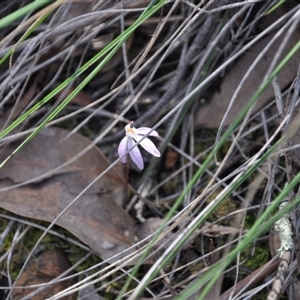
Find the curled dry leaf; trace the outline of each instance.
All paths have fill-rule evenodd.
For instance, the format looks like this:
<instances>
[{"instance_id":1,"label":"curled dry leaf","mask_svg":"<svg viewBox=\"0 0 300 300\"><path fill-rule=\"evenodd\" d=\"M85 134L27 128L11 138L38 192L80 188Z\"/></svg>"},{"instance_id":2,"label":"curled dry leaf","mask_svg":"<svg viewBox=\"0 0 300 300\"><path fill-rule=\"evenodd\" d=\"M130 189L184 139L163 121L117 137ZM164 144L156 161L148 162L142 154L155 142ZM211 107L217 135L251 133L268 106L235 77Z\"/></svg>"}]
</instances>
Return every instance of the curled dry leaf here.
<instances>
[{"instance_id":1,"label":"curled dry leaf","mask_svg":"<svg viewBox=\"0 0 300 300\"><path fill-rule=\"evenodd\" d=\"M42 300L46 299L67 288L73 283L73 280L62 281L46 286L41 292L37 293L34 289L30 288L25 288L25 286L35 285L40 284L44 284L54 279L61 274L71 267L71 266L66 256L62 250L58 249L54 249L43 253L36 259L32 259L21 275L19 279L16 284L17 287L24 287L15 289L13 293L13 299L17 300L22 298L32 293L36 293L35 295L30 296L30 300ZM69 300L76 300L76 294L72 294L67 296L62 299Z\"/></svg>"},{"instance_id":2,"label":"curled dry leaf","mask_svg":"<svg viewBox=\"0 0 300 300\"><path fill-rule=\"evenodd\" d=\"M52 222L59 213L91 182L110 165L108 161L97 147L93 147L74 162L43 179L39 177L61 165L89 146L91 142L79 134L75 134L63 141L69 132L58 128L46 128L8 162L0 171L0 207L26 217ZM56 223L67 229L89 246L103 259L107 259L133 245L136 241L134 221L118 204L122 200L124 188L124 180L119 171L122 167L121 165L107 173L76 201ZM11 144L0 152L0 160L3 161L17 146ZM12 188L16 184L22 183L34 178L39 178L33 183L24 185L17 188Z\"/></svg>"},{"instance_id":3,"label":"curled dry leaf","mask_svg":"<svg viewBox=\"0 0 300 300\"><path fill-rule=\"evenodd\" d=\"M209 222L205 222L203 226L202 226L200 230L203 235L210 237L216 237L230 234L234 234L235 235L240 233L240 229L233 227L225 226L221 225L213 224ZM247 232L247 230L242 231L245 232Z\"/></svg>"}]
</instances>

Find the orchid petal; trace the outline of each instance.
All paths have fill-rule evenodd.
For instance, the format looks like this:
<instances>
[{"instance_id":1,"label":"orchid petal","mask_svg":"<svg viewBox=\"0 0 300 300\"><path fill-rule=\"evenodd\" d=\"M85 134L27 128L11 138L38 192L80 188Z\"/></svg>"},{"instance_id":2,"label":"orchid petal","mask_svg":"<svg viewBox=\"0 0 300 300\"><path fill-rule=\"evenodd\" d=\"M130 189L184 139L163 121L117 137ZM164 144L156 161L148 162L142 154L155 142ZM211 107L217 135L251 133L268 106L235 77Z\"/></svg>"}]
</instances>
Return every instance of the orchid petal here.
<instances>
[{"instance_id":1,"label":"orchid petal","mask_svg":"<svg viewBox=\"0 0 300 300\"><path fill-rule=\"evenodd\" d=\"M120 161L123 163L126 163L126 157L125 153L126 154L128 150L127 143L128 145L128 139L129 139L126 135L121 141L118 148L118 152L119 156L121 159Z\"/></svg>"},{"instance_id":2,"label":"orchid petal","mask_svg":"<svg viewBox=\"0 0 300 300\"><path fill-rule=\"evenodd\" d=\"M149 133L152 129L153 128L145 127L141 127L136 129L137 134L142 135L156 136L157 137L159 136L158 132L154 130L149 134Z\"/></svg>"},{"instance_id":3,"label":"orchid petal","mask_svg":"<svg viewBox=\"0 0 300 300\"><path fill-rule=\"evenodd\" d=\"M131 149L129 153L132 160L137 166L140 170L144 169L144 164L142 156L140 151L136 145L132 150ZM136 144L131 137L130 139L129 137L128 142L128 149L130 149Z\"/></svg>"},{"instance_id":4,"label":"orchid petal","mask_svg":"<svg viewBox=\"0 0 300 300\"><path fill-rule=\"evenodd\" d=\"M150 139L146 138L144 139L140 142L140 145L148 152L154 156L158 157L162 156L161 155L159 151L156 147L155 145ZM140 137L139 137L140 139L142 138Z\"/></svg>"}]
</instances>

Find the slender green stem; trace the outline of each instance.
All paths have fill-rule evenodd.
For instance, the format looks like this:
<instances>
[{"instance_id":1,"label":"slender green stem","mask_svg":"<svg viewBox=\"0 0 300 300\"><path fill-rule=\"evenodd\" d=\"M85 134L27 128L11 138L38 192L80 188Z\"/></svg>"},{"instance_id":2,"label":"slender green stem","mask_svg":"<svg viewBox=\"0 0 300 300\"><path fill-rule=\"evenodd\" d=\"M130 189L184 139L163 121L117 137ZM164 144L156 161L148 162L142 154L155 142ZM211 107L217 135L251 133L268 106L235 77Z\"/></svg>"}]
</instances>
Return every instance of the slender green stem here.
<instances>
[{"instance_id":1,"label":"slender green stem","mask_svg":"<svg viewBox=\"0 0 300 300\"><path fill-rule=\"evenodd\" d=\"M186 299L192 294L199 289L199 286L204 286L207 282L207 284L198 299L200 300L204 299L207 294L224 270L238 254L242 251L251 243L257 238L270 229L271 226L285 214L291 211L295 206L299 205L300 201L300 197L297 198L292 202L277 213L271 218L266 222L264 221L272 214L282 201L284 199L288 196L291 190L299 183L300 177L300 171L295 178L291 182L272 203L260 217L255 223L249 231L241 242L237 245L235 249L226 256L223 260L219 262L214 266L207 272L197 280L193 284L188 290L184 292L176 299L178 300L182 300Z\"/></svg>"},{"instance_id":2,"label":"slender green stem","mask_svg":"<svg viewBox=\"0 0 300 300\"><path fill-rule=\"evenodd\" d=\"M192 188L198 179L203 173L216 154L229 137L237 127L242 121L251 107L254 105L258 98L267 87L273 79L282 69L293 56L299 50L300 46L300 40L290 51L279 64L272 73L267 79L252 96L247 104L225 132L218 143L215 147L209 154L207 158L200 167L195 174L192 179L176 201L171 210L173 212L173 207L178 205L184 198L186 193ZM178 251L183 244L192 233L198 228L202 225L205 220L205 216L203 218L199 219L197 223L194 228L192 228L190 232L186 234L182 241L175 246L166 256L164 261L160 263L159 267L152 271L152 272L148 278L143 284L144 289L158 273L170 260ZM251 167L236 184L232 186L226 195L221 198L215 205L211 207L210 212L214 210L223 200L227 198L230 193L231 193L255 171L259 164L263 162L272 152L275 149L274 146L267 152L268 156L264 155L259 162L255 166L255 168ZM205 215L209 215L209 211ZM142 289L138 292L142 293Z\"/></svg>"},{"instance_id":3,"label":"slender green stem","mask_svg":"<svg viewBox=\"0 0 300 300\"><path fill-rule=\"evenodd\" d=\"M154 6L141 18L124 31L124 32L110 43L85 64L76 72L62 83L39 102L26 112L22 115L10 125L2 131L0 133L0 138L5 136L19 125L24 121L31 115L49 101L78 77L98 61L106 55L107 55L99 65L95 68L93 72L93 76L88 76L89 80L90 80L96 75L95 70L100 71L104 65L113 56L109 55L113 52L115 53L134 31L134 30L148 18L156 11L163 6L166 0L162 0ZM64 100L68 103L81 91L83 87L87 84L85 80ZM61 104L59 107L62 109L65 105ZM57 114L61 111L56 109L55 111ZM42 127L37 129L37 131L41 131ZM52 114L50 118L53 118Z\"/></svg>"},{"instance_id":4,"label":"slender green stem","mask_svg":"<svg viewBox=\"0 0 300 300\"><path fill-rule=\"evenodd\" d=\"M11 24L15 21L21 18L32 11L35 10L39 9L41 7L46 6L49 2L50 4L51 0L35 0L35 1L23 7L12 13L1 19L0 20L0 29L2 29Z\"/></svg>"},{"instance_id":5,"label":"slender green stem","mask_svg":"<svg viewBox=\"0 0 300 300\"><path fill-rule=\"evenodd\" d=\"M17 43L18 44L13 45L10 51L9 51L4 55L0 61L0 65L2 65L4 61L6 61L13 53L16 47L22 42L27 39L36 28L53 12L51 11L49 11L39 18L25 33L22 37Z\"/></svg>"},{"instance_id":6,"label":"slender green stem","mask_svg":"<svg viewBox=\"0 0 300 300\"><path fill-rule=\"evenodd\" d=\"M277 9L284 3L286 2L285 0L281 0L277 3L266 12L265 15L267 15L272 13Z\"/></svg>"}]
</instances>

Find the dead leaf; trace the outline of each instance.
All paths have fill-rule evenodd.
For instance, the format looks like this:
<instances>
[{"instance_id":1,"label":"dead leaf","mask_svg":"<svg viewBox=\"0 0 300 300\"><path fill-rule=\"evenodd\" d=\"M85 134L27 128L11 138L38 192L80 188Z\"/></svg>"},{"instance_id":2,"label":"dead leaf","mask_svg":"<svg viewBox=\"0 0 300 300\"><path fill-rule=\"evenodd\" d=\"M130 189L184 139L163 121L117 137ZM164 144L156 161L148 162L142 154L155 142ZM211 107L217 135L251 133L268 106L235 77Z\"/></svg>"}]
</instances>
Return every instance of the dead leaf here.
<instances>
[{"instance_id":1,"label":"dead leaf","mask_svg":"<svg viewBox=\"0 0 300 300\"><path fill-rule=\"evenodd\" d=\"M0 171L0 206L19 215L41 220L52 222L57 215L93 180L110 165L98 148L94 147L74 162L50 176L34 183L12 189L6 189L15 184L24 182L42 175L61 165L91 144L90 141L79 134L75 134L66 140L62 141L69 132L58 128L46 128L39 134L23 149L12 158ZM103 259L107 259L133 245L136 241L134 221L116 202L121 202L123 196L124 180L119 174L119 167L106 174L72 205L70 209L58 220L57 224L67 229L89 246ZM1 162L15 149L15 145L10 145L0 153Z\"/></svg>"},{"instance_id":2,"label":"dead leaf","mask_svg":"<svg viewBox=\"0 0 300 300\"><path fill-rule=\"evenodd\" d=\"M234 227L225 226L221 225L213 224L209 222L205 222L203 226L202 226L200 230L203 235L210 237L216 237L224 235L233 234L235 235L240 233L240 229L238 229ZM245 230L242 232L246 232Z\"/></svg>"},{"instance_id":3,"label":"dead leaf","mask_svg":"<svg viewBox=\"0 0 300 300\"><path fill-rule=\"evenodd\" d=\"M77 104L81 106L86 106L92 103L92 99L91 99L90 95L82 91L81 91L73 97L72 102L72 104ZM73 88L67 87L68 88L64 89L57 94L56 93L55 99L57 100L62 96L63 98L61 99L64 99L68 97L74 90Z\"/></svg>"},{"instance_id":4,"label":"dead leaf","mask_svg":"<svg viewBox=\"0 0 300 300\"><path fill-rule=\"evenodd\" d=\"M195 121L195 127L218 128L230 102L232 97L236 90L241 80L253 62L266 46L268 42L272 39L274 35L268 35L257 43L231 67L221 84L220 91L215 93L210 101L200 107L196 114ZM261 84L264 77L284 37L280 37L271 47L255 67L241 89L228 115L224 124L226 126L231 124ZM300 57L300 52L297 52L278 75L279 86L284 89L291 83L297 74ZM257 100L253 113L262 108L274 98L274 94L271 84L268 87ZM296 30L289 40L279 60L280 61L292 48L300 40L300 31Z\"/></svg>"},{"instance_id":5,"label":"dead leaf","mask_svg":"<svg viewBox=\"0 0 300 300\"><path fill-rule=\"evenodd\" d=\"M169 148L166 154L165 163L165 168L168 170L173 169L175 166L179 158L179 153L175 151L170 148Z\"/></svg>"},{"instance_id":6,"label":"dead leaf","mask_svg":"<svg viewBox=\"0 0 300 300\"><path fill-rule=\"evenodd\" d=\"M256 270L255 270L249 275L245 278L240 281L231 288L221 295L218 299L221 300L227 300L234 296L247 286L249 289L252 285L253 286L259 282L266 279L273 272L278 268L279 264L279 260L277 259L275 260L271 260ZM299 298L295 298L293 299L297 299Z\"/></svg>"},{"instance_id":7,"label":"dead leaf","mask_svg":"<svg viewBox=\"0 0 300 300\"><path fill-rule=\"evenodd\" d=\"M36 259L32 259L27 266L17 282L15 287L20 287L41 284L46 283L54 279L65 271L71 267L71 266L65 254L62 250L58 249L54 249L43 253ZM46 299L67 288L73 283L72 280L66 280L48 286L44 290L39 293L35 295L30 297L31 300L42 300ZM17 300L22 298L32 293L36 289L28 288L16 288L13 292L13 299ZM68 300L76 299L76 294L71 294L60 299Z\"/></svg>"}]
</instances>

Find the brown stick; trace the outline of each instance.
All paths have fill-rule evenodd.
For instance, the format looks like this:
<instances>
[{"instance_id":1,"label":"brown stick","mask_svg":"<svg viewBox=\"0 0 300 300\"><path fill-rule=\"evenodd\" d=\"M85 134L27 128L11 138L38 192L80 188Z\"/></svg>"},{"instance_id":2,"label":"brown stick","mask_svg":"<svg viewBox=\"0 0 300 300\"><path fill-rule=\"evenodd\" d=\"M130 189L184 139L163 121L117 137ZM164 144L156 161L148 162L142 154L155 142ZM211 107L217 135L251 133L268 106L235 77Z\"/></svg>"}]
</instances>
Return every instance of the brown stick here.
<instances>
[{"instance_id":1,"label":"brown stick","mask_svg":"<svg viewBox=\"0 0 300 300\"><path fill-rule=\"evenodd\" d=\"M232 296L236 295L239 291L241 291L247 284L249 288L251 286L252 286L263 279L268 275L273 272L278 268L279 263L279 259L278 258L270 261L258 269L253 272L248 276L239 282L235 286L228 290L220 296L219 300L228 300L232 292Z\"/></svg>"}]
</instances>

